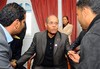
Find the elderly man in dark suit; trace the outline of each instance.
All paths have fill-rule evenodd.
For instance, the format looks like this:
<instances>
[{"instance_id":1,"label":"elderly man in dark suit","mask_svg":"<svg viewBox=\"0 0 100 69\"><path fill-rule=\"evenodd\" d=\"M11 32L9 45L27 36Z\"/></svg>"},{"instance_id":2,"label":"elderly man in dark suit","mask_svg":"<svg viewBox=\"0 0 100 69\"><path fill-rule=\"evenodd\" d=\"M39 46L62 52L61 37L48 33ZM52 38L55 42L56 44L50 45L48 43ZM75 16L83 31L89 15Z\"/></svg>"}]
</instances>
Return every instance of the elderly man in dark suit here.
<instances>
[{"instance_id":1,"label":"elderly man in dark suit","mask_svg":"<svg viewBox=\"0 0 100 69\"><path fill-rule=\"evenodd\" d=\"M45 31L39 32L35 34L31 45L30 47L24 54L16 63L18 64L16 65L18 66L22 65L28 60L29 60L30 57L32 57L32 55L36 53L35 58L34 56L34 61L32 67L32 69L67 69L67 60L65 56L67 54L69 46L68 36L62 33L58 32L58 18L56 16L52 15L50 15L47 19L45 25L47 30ZM12 66L15 66L16 64L14 65Z\"/></svg>"}]
</instances>

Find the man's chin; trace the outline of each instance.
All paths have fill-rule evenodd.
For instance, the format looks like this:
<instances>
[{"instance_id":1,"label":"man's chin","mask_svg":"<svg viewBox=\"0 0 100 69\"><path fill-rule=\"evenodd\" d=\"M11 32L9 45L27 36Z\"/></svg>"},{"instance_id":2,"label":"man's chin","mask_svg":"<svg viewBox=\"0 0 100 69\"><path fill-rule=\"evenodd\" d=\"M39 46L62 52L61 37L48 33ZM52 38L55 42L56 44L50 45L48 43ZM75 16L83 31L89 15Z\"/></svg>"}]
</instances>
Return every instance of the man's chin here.
<instances>
[{"instance_id":1,"label":"man's chin","mask_svg":"<svg viewBox=\"0 0 100 69\"><path fill-rule=\"evenodd\" d=\"M54 35L58 32L49 32L50 34Z\"/></svg>"},{"instance_id":2,"label":"man's chin","mask_svg":"<svg viewBox=\"0 0 100 69\"><path fill-rule=\"evenodd\" d=\"M49 31L51 32L48 31L49 34L54 35L58 32L56 31L51 31L53 32Z\"/></svg>"},{"instance_id":3,"label":"man's chin","mask_svg":"<svg viewBox=\"0 0 100 69\"><path fill-rule=\"evenodd\" d=\"M52 32L50 34L54 35L58 32Z\"/></svg>"}]
</instances>

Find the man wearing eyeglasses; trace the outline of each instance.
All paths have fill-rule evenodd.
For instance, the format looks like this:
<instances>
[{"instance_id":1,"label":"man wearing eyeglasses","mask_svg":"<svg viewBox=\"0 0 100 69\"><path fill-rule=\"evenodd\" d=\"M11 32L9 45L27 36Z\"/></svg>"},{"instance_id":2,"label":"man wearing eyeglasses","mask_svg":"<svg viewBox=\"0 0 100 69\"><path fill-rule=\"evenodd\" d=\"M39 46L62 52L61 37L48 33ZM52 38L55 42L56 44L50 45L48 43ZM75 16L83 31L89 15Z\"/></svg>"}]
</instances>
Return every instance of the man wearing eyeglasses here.
<instances>
[{"instance_id":1,"label":"man wearing eyeglasses","mask_svg":"<svg viewBox=\"0 0 100 69\"><path fill-rule=\"evenodd\" d=\"M67 69L67 60L65 56L67 53L69 46L68 36L59 32L58 31L58 19L55 15L51 15L46 19L45 28L46 26L46 31L39 32L35 34L31 45L30 47L24 54L17 62L16 61L15 67L17 63L17 66L23 65L28 59L32 57L32 55L36 54L34 57L34 61L32 67L32 69L57 69L55 68L60 69Z\"/></svg>"}]
</instances>

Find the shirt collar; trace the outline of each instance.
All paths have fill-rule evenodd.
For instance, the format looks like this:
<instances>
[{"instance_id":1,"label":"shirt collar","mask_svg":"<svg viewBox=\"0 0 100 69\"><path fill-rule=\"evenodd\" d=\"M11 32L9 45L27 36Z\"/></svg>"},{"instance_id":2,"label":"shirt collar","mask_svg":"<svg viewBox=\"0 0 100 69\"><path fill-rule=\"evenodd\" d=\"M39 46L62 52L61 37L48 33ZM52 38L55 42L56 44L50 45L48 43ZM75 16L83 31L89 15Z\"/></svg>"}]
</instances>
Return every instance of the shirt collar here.
<instances>
[{"instance_id":1,"label":"shirt collar","mask_svg":"<svg viewBox=\"0 0 100 69\"><path fill-rule=\"evenodd\" d=\"M3 30L5 34L8 44L9 43L14 40L13 39L12 37L6 29L0 24L0 26Z\"/></svg>"}]
</instances>

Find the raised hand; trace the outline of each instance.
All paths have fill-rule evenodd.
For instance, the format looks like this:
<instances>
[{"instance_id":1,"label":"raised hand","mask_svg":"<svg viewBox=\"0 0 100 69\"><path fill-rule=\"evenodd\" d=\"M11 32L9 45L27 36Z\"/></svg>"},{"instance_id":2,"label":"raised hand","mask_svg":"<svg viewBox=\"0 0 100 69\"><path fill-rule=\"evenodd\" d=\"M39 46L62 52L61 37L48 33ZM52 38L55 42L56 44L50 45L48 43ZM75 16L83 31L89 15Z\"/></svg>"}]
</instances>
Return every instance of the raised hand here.
<instances>
[{"instance_id":1,"label":"raised hand","mask_svg":"<svg viewBox=\"0 0 100 69\"><path fill-rule=\"evenodd\" d=\"M75 63L79 63L80 56L75 52L73 51L68 51L68 55L70 59L72 59Z\"/></svg>"}]
</instances>

